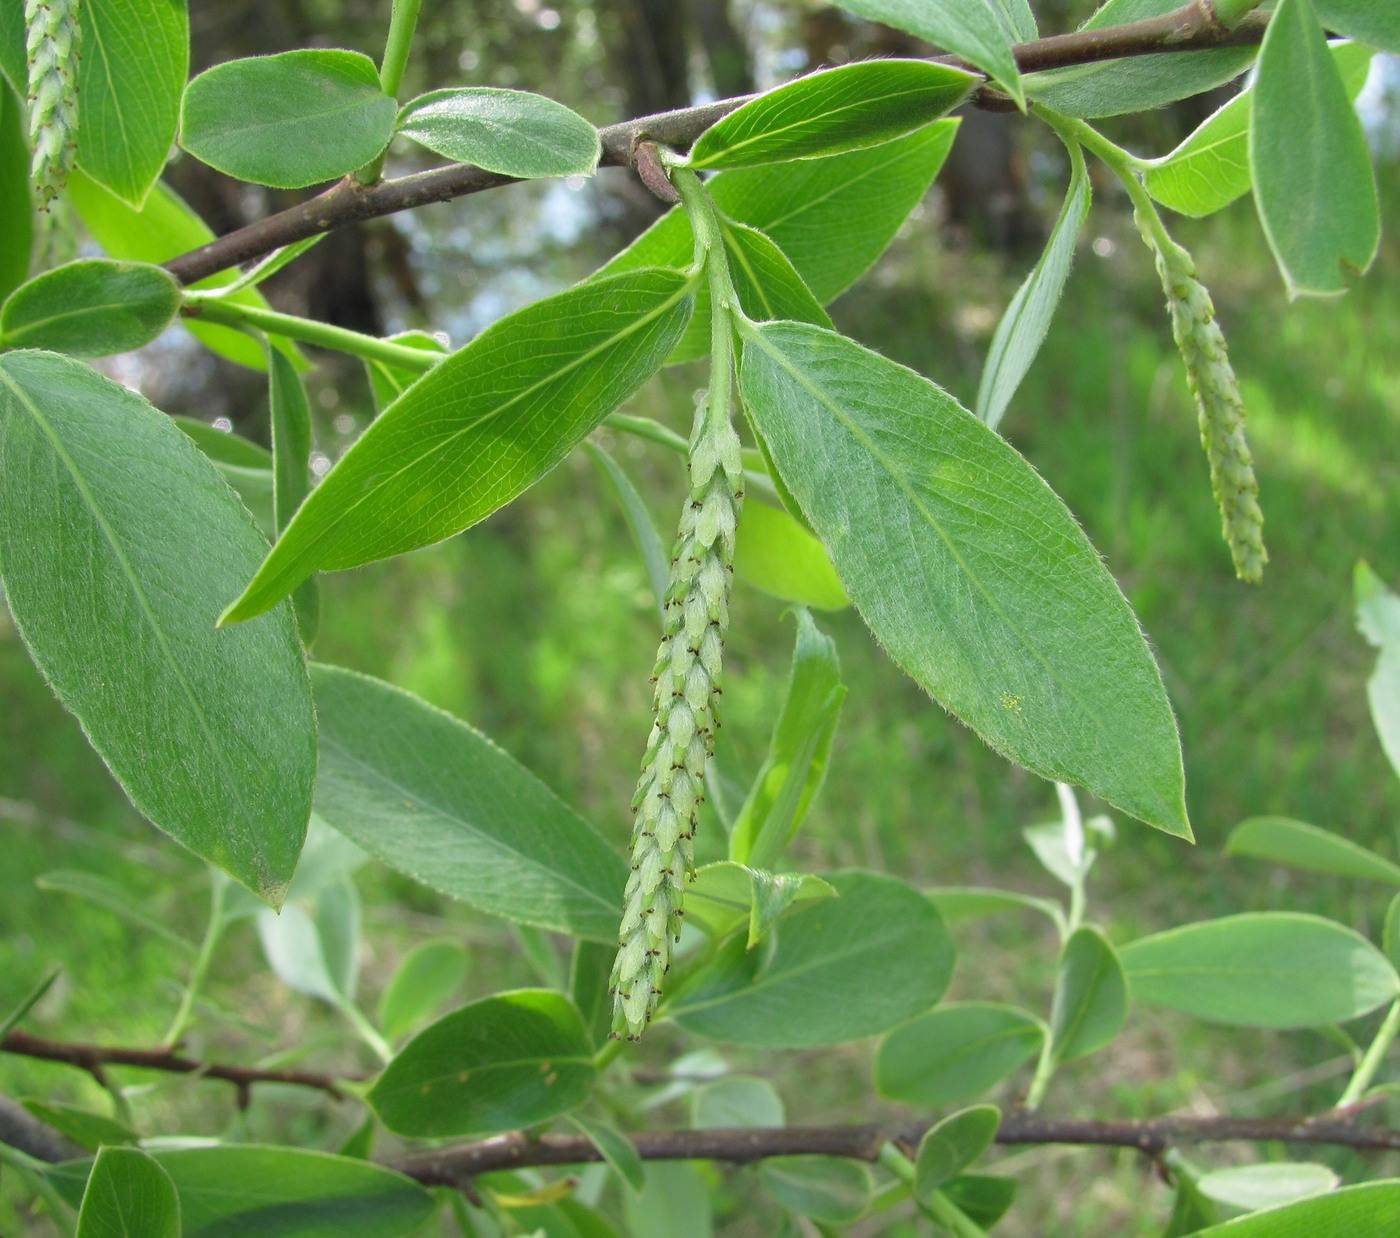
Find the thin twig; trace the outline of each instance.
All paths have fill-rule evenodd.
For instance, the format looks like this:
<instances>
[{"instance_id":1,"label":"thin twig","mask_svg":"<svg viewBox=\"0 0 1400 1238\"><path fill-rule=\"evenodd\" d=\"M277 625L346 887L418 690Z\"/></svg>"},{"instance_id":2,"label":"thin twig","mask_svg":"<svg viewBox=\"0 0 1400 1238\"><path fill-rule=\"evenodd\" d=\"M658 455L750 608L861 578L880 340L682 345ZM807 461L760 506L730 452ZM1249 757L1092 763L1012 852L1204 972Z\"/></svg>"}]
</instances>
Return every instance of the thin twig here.
<instances>
[{"instance_id":1,"label":"thin twig","mask_svg":"<svg viewBox=\"0 0 1400 1238\"><path fill-rule=\"evenodd\" d=\"M365 187L352 175L312 199L255 222L172 259L163 265L186 285L263 256L296 241L356 223L514 183L514 178L458 163ZM1263 15L1252 15L1232 30L1224 30L1214 21L1204 0L1197 0L1158 17L1123 25L1057 35L1021 44L1014 49L1017 63L1024 73L1134 56L1258 44L1268 21ZM634 168L637 146L645 140L678 149L687 149L699 134L753 96L742 96L625 121L601 129L603 165ZM1004 96L986 87L977 99L990 107L1004 106ZM936 57L943 63L961 63L956 57Z\"/></svg>"}]
</instances>

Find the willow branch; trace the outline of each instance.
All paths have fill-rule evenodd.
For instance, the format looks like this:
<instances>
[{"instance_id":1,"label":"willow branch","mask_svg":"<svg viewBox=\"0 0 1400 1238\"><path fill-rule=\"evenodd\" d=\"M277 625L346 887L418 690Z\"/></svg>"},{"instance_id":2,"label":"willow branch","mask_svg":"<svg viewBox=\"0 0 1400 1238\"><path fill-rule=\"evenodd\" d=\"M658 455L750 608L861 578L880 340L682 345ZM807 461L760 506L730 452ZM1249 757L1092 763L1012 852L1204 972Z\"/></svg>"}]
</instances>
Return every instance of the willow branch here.
<instances>
[{"instance_id":1,"label":"willow branch","mask_svg":"<svg viewBox=\"0 0 1400 1238\"><path fill-rule=\"evenodd\" d=\"M1017 1111L1004 1116L995 1141L1003 1145L1072 1145L1134 1148L1156 1157L1175 1144L1238 1141L1273 1141L1344 1146L1360 1150L1400 1150L1400 1130L1359 1126L1350 1116L1333 1113L1311 1118L1173 1117L1139 1120L1056 1119ZM628 1136L644 1161L707 1159L743 1165L776 1156L816 1154L876 1162L886 1141L914 1150L928 1126L859 1125L770 1128L724 1128L641 1132ZM483 1140L415 1153L389 1162L390 1166L427 1185L462 1187L477 1175L493 1171L588 1163L602 1159L597 1147L585 1136L566 1134L529 1135L515 1131Z\"/></svg>"},{"instance_id":2,"label":"willow branch","mask_svg":"<svg viewBox=\"0 0 1400 1238\"><path fill-rule=\"evenodd\" d=\"M105 1087L105 1066L127 1066L168 1073L192 1075L228 1081L238 1089L240 1103L245 1103L251 1086L257 1083L280 1083L317 1089L336 1099L343 1097L336 1077L325 1073L251 1067L222 1063L209 1063L182 1056L169 1048L146 1049L53 1041L16 1029L0 1040L0 1051L37 1059L63 1063L86 1071Z\"/></svg>"},{"instance_id":3,"label":"willow branch","mask_svg":"<svg viewBox=\"0 0 1400 1238\"><path fill-rule=\"evenodd\" d=\"M365 187L352 174L318 196L260 220L174 258L163 265L186 285L258 258L294 242L356 223L514 183L516 179L460 162ZM1195 0L1179 9L1157 17L1118 26L1072 32L1019 44L1013 51L1020 70L1030 72L1143 55L1258 44L1268 19L1255 13L1229 31L1214 20L1210 0ZM625 121L601 129L603 165L634 168L638 144L645 140L684 150L706 129L753 96L742 96ZM976 101L993 108L1006 106L1004 95L985 87ZM964 64L955 57L937 57L940 62Z\"/></svg>"}]
</instances>

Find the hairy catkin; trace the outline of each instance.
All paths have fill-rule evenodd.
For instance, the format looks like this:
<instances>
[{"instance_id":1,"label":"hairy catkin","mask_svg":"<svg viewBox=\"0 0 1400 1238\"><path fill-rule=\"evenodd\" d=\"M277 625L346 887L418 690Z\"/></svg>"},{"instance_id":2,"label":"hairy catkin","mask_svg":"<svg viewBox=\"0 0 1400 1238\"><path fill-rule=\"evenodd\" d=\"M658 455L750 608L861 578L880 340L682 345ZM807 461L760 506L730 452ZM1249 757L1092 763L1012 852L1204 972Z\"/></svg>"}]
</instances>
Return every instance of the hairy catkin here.
<instances>
[{"instance_id":1,"label":"hairy catkin","mask_svg":"<svg viewBox=\"0 0 1400 1238\"><path fill-rule=\"evenodd\" d=\"M1197 405L1201 438L1209 463L1213 492L1221 515L1223 532L1238 577L1253 584L1259 582L1268 558L1263 539L1263 516L1258 499L1258 484L1245 432L1245 413L1237 378L1229 360L1225 338L1217 322L1210 294L1197 277L1191 254L1168 239L1157 238L1140 218L1139 227L1155 255L1171 318L1173 335L1185 363L1189 386Z\"/></svg>"},{"instance_id":2,"label":"hairy catkin","mask_svg":"<svg viewBox=\"0 0 1400 1238\"><path fill-rule=\"evenodd\" d=\"M699 404L690 449L690 494L679 525L665 601L662 638L654 670L654 722L632 806L636 816L631 847L631 871L625 892L618 953L611 976L614 1010L612 1036L637 1039L654 1013L681 925L684 878L694 876L693 840L705 766L714 749L723 642L728 623L728 604L737 518L742 501L740 444L723 402L706 399ZM728 374L712 381L729 383Z\"/></svg>"},{"instance_id":3,"label":"hairy catkin","mask_svg":"<svg viewBox=\"0 0 1400 1238\"><path fill-rule=\"evenodd\" d=\"M31 173L38 209L45 212L63 190L76 156L78 125L78 66L80 51L79 0L26 0L26 42L28 77L29 132L32 155Z\"/></svg>"}]
</instances>

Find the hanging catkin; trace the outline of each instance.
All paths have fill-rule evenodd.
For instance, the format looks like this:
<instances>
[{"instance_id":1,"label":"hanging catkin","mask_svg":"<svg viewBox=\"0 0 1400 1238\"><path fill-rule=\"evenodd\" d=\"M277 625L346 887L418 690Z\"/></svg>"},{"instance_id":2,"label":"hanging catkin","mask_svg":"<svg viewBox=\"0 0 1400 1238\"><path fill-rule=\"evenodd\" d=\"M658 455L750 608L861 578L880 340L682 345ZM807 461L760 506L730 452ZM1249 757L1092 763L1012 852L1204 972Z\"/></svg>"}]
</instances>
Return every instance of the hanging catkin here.
<instances>
[{"instance_id":1,"label":"hanging catkin","mask_svg":"<svg viewBox=\"0 0 1400 1238\"><path fill-rule=\"evenodd\" d=\"M77 151L78 114L78 67L81 40L78 0L26 0L26 36L31 174L38 209L45 212L64 189Z\"/></svg>"}]
</instances>

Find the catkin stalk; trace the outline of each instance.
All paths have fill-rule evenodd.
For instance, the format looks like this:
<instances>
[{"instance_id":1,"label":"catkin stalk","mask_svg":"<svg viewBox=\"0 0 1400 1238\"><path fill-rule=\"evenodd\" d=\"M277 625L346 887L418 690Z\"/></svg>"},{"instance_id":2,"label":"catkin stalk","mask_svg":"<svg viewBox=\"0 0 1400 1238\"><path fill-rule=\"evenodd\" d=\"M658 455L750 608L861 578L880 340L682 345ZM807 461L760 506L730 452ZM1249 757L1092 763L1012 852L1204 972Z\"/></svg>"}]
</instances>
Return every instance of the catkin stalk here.
<instances>
[{"instance_id":1,"label":"catkin stalk","mask_svg":"<svg viewBox=\"0 0 1400 1238\"><path fill-rule=\"evenodd\" d=\"M25 0L30 148L32 152L31 174L38 210L46 211L63 190L76 156L78 124L78 66L80 50L79 0Z\"/></svg>"},{"instance_id":2,"label":"catkin stalk","mask_svg":"<svg viewBox=\"0 0 1400 1238\"><path fill-rule=\"evenodd\" d=\"M733 294L722 250L705 219L693 214L699 248L709 275L713 311L710 388L697 408L689 449L689 495L680 520L664 602L663 633L654 669L654 720L632 806L635 818L617 957L610 978L615 1007L611 1035L636 1040L654 1014L670 964L672 945L679 940L685 879L694 877L693 841L706 764L713 752L737 520L742 502L741 446L730 413L733 372L733 339L729 311ZM680 187L685 199L704 194L690 173L676 173L690 179ZM703 216L708 200L698 203Z\"/></svg>"},{"instance_id":3,"label":"catkin stalk","mask_svg":"<svg viewBox=\"0 0 1400 1238\"><path fill-rule=\"evenodd\" d=\"M1216 319L1210 294L1198 278L1191 255L1138 213L1139 228L1153 253L1166 296L1175 340L1185 362L1188 384L1197 405L1201 439L1209 463L1213 492L1221 515L1223 532L1238 577L1253 584L1259 582L1268 557L1263 540L1263 519L1252 455L1245 436L1245 414L1237 377L1229 360L1225 339Z\"/></svg>"}]
</instances>

